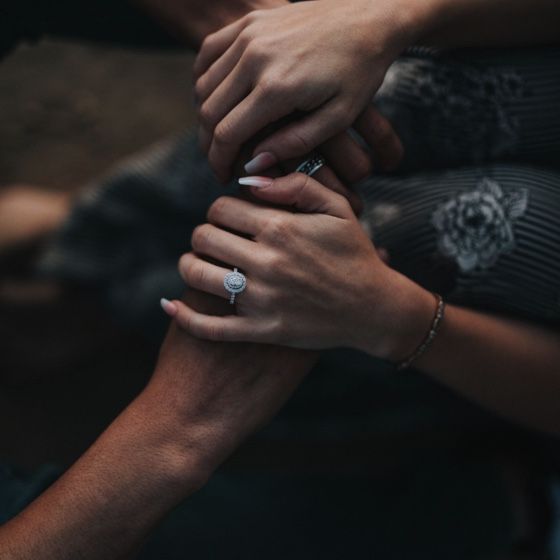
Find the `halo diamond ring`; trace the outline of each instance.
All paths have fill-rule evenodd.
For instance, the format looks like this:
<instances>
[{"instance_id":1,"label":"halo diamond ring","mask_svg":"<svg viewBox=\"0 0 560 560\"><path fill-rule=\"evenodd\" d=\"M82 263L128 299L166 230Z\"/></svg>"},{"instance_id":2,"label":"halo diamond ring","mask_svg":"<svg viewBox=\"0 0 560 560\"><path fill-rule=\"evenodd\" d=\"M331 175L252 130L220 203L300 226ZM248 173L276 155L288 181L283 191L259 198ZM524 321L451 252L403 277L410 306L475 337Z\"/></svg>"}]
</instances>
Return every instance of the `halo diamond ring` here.
<instances>
[{"instance_id":1,"label":"halo diamond ring","mask_svg":"<svg viewBox=\"0 0 560 560\"><path fill-rule=\"evenodd\" d=\"M224 282L224 286L226 290L230 295L230 303L232 306L235 302L236 295L242 293L245 289L247 284L247 280L245 275L239 272L237 268L234 268L233 272L230 272L225 275Z\"/></svg>"}]
</instances>

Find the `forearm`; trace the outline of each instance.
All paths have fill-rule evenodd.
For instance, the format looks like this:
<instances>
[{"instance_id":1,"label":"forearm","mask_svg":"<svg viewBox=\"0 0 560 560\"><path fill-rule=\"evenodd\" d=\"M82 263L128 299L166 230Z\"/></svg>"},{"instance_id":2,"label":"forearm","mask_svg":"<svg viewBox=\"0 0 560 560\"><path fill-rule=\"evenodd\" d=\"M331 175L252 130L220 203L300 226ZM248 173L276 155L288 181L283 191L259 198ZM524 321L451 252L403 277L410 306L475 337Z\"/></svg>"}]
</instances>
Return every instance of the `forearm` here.
<instances>
[{"instance_id":1,"label":"forearm","mask_svg":"<svg viewBox=\"0 0 560 560\"><path fill-rule=\"evenodd\" d=\"M560 333L553 330L511 319L498 317L449 305L440 331L431 348L415 365L429 375L469 398L508 417L545 431L560 434L560 408L558 404L560 396Z\"/></svg>"},{"instance_id":2,"label":"forearm","mask_svg":"<svg viewBox=\"0 0 560 560\"><path fill-rule=\"evenodd\" d=\"M135 550L158 521L181 500L197 489L205 479L193 454L186 446L187 439L172 419L155 413L154 405L147 394L143 394L121 414L85 455L56 483L19 515L0 529L0 547L2 560L45 559L122 559Z\"/></svg>"},{"instance_id":3,"label":"forearm","mask_svg":"<svg viewBox=\"0 0 560 560\"><path fill-rule=\"evenodd\" d=\"M558 44L560 37L558 30L560 26L560 3L556 0L421 0L404 0L413 15L411 24L423 30L416 35L420 44L449 48L497 46L512 46Z\"/></svg>"},{"instance_id":4,"label":"forearm","mask_svg":"<svg viewBox=\"0 0 560 560\"><path fill-rule=\"evenodd\" d=\"M439 331L431 346L413 365L423 372L464 396L506 417L544 431L560 434L560 409L558 402L560 395L560 332L530 323L448 305ZM411 292L410 304L404 311L401 326L395 329L395 345L390 358L395 361L399 361L412 353L425 336L435 312L435 300L429 292ZM412 343L414 331L416 343Z\"/></svg>"}]
</instances>

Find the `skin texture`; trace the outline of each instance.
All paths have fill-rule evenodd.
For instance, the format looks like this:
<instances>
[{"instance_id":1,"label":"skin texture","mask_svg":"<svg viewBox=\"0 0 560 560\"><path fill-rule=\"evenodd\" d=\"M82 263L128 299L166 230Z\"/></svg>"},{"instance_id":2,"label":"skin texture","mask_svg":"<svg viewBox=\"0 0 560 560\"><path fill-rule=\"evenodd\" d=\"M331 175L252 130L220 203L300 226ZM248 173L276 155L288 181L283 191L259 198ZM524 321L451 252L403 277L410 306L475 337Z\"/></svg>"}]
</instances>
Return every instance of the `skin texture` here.
<instances>
[{"instance_id":1,"label":"skin texture","mask_svg":"<svg viewBox=\"0 0 560 560\"><path fill-rule=\"evenodd\" d=\"M173 302L165 308L181 327L199 338L275 343L310 349L349 346L392 361L404 361L425 338L435 315L436 301L432 295L382 262L351 211L346 200L308 177L295 174L281 179L253 178L252 194L270 206L263 206L225 197L218 200L209 211L209 224L199 227L193 234L193 252L182 257L179 266L185 281L198 289L228 298L222 282L230 259L247 275L247 289L237 297L236 315L218 317L198 312L182 302ZM450 388L511 419L554 434L560 434L560 412L557 404L560 391L560 335L557 331L510 319L448 306L441 330L430 348L414 365Z\"/></svg>"},{"instance_id":2,"label":"skin texture","mask_svg":"<svg viewBox=\"0 0 560 560\"><path fill-rule=\"evenodd\" d=\"M296 388L314 363L314 353L262 345L203 342L172 326L165 341L153 376L147 387L111 425L85 455L50 488L19 515L0 528L0 557L4 560L76 560L113 560L127 558L137 550L153 527L177 504L201 487L219 465L244 438L271 418ZM225 304L215 298L191 292L187 296L189 305L215 314L224 313Z\"/></svg>"},{"instance_id":3,"label":"skin texture","mask_svg":"<svg viewBox=\"0 0 560 560\"><path fill-rule=\"evenodd\" d=\"M557 0L514 0L424 0L357 0L353 2L341 2L337 0L314 0L270 10L253 12L206 38L195 65L196 89L200 105L201 143L207 150L210 163L220 179L226 180L243 144L264 127L289 115L298 115L287 124L269 134L255 147L253 155L269 154L272 161L300 158L347 129L366 107L381 84L387 68L404 49L417 43L447 47L557 43L560 9ZM266 168L256 168L249 173L262 173Z\"/></svg>"},{"instance_id":4,"label":"skin texture","mask_svg":"<svg viewBox=\"0 0 560 560\"><path fill-rule=\"evenodd\" d=\"M433 305L433 296L384 264L345 199L305 175L295 174L269 182L269 186L252 189L252 195L276 208L223 196L211 206L208 215L209 223L196 229L192 238L193 253L185 255L180 261L180 271L189 286L226 298L223 280L229 269L214 262L236 263L248 277L248 288L238 298L237 315L222 318L198 314L178 301L176 318L180 325L196 336L217 340L270 342L296 347L323 349L338 346L365 347L364 334L377 342L375 354L382 357L404 354L416 343L416 331L412 330L412 342L407 341L406 328L410 312L428 316L423 327L427 330ZM402 316L403 325L393 325L401 333L397 348L393 347L394 338L386 339L387 324ZM405 301L417 305L418 310L402 309Z\"/></svg>"},{"instance_id":5,"label":"skin texture","mask_svg":"<svg viewBox=\"0 0 560 560\"><path fill-rule=\"evenodd\" d=\"M321 152L328 162L332 170L324 183L338 192L344 192L349 198L355 210L359 210L359 203L346 185L357 182L371 173L374 161L382 170L391 170L397 167L402 157L402 144L388 121L373 108L366 108L355 123L366 144L370 146L372 153L362 147L344 131L330 139L321 146ZM207 38L211 34L254 11L264 11L289 5L288 0L135 0L136 4L149 12L156 18L172 33L184 42L198 50L203 43L207 48L209 43ZM237 167L242 170L243 164L252 158L251 152L254 147L254 138L247 137L247 144L251 146L251 151L247 151L247 146L239 146ZM207 152L211 139L212 130L201 120L200 133L202 146ZM294 169L302 159L298 157L299 161L288 169ZM269 132L274 131L277 126L270 126ZM227 177L220 176L225 182Z\"/></svg>"},{"instance_id":6,"label":"skin texture","mask_svg":"<svg viewBox=\"0 0 560 560\"><path fill-rule=\"evenodd\" d=\"M275 132L254 149L254 155L269 152L277 162L303 157L322 144L348 129L365 110L382 81L386 70L410 39L400 35L404 27L397 4L389 11L384 5L368 18L363 16L377 4L367 0L345 3L335 0L306 1L272 10L255 11L206 39L195 64L196 94L200 105L201 143L208 153L209 162L220 179L227 180L242 145L267 126L295 113L301 116ZM356 123L356 129L372 128L367 116ZM371 30L374 24L379 31L373 45ZM340 33L340 29L350 29L351 33ZM261 172L265 169L255 169L251 172Z\"/></svg>"}]
</instances>

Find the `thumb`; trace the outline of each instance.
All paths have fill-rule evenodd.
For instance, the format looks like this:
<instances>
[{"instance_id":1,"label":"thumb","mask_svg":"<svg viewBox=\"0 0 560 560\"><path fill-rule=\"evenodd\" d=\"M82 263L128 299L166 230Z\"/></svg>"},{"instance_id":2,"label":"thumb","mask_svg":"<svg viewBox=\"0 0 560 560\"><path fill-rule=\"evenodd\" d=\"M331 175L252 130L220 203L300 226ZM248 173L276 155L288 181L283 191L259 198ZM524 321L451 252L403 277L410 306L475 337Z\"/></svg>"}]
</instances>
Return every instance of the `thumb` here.
<instances>
[{"instance_id":1,"label":"thumb","mask_svg":"<svg viewBox=\"0 0 560 560\"><path fill-rule=\"evenodd\" d=\"M287 176L274 179L263 177L245 177L238 180L241 185L250 186L253 195L261 200L283 206L292 206L301 212L310 213L320 213L342 218L353 216L353 212L346 198L322 185L312 178L302 173L294 173Z\"/></svg>"}]
</instances>

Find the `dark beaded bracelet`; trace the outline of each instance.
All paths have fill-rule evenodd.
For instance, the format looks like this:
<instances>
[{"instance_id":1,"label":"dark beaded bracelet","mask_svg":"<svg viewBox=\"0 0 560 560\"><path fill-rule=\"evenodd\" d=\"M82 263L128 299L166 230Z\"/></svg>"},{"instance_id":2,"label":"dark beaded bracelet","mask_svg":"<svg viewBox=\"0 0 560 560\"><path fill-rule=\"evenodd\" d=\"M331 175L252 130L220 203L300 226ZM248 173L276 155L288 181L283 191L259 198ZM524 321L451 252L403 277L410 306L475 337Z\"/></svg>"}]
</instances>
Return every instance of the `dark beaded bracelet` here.
<instances>
[{"instance_id":1,"label":"dark beaded bracelet","mask_svg":"<svg viewBox=\"0 0 560 560\"><path fill-rule=\"evenodd\" d=\"M444 317L445 309L445 303L441 295L437 294L433 294L437 301L436 311L429 332L423 341L411 355L397 365L397 371L402 371L409 368L411 364L423 355L430 346L438 333L442 321Z\"/></svg>"}]
</instances>

